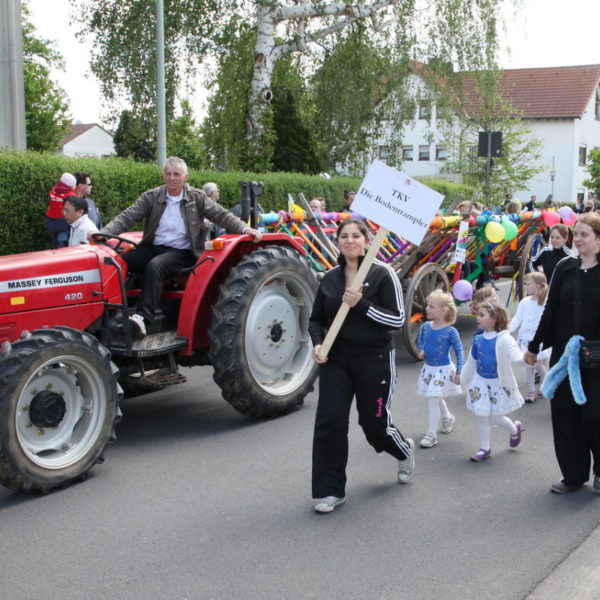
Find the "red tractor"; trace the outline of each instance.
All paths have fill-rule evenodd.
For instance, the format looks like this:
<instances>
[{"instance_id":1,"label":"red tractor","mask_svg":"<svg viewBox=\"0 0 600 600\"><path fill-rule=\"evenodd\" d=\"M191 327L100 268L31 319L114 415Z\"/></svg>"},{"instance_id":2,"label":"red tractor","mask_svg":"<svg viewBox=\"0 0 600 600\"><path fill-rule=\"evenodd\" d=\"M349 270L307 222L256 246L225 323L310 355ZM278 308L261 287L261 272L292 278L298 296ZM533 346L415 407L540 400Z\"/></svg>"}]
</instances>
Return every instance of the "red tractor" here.
<instances>
[{"instance_id":1,"label":"red tractor","mask_svg":"<svg viewBox=\"0 0 600 600\"><path fill-rule=\"evenodd\" d=\"M85 477L94 464L102 461L105 447L113 438L123 389L142 392L185 380L177 366L214 365L214 379L225 398L237 411L252 417L276 417L300 407L316 376L307 327L317 281L297 240L282 234L265 235L258 245L248 235L226 235L207 243L204 253L188 274L163 292L164 329L135 340L129 329L127 314L140 290L127 278L127 268L121 254L129 243L140 239L139 233L122 238L99 238L97 244L0 257L0 483L14 490L45 491Z\"/></svg>"}]
</instances>

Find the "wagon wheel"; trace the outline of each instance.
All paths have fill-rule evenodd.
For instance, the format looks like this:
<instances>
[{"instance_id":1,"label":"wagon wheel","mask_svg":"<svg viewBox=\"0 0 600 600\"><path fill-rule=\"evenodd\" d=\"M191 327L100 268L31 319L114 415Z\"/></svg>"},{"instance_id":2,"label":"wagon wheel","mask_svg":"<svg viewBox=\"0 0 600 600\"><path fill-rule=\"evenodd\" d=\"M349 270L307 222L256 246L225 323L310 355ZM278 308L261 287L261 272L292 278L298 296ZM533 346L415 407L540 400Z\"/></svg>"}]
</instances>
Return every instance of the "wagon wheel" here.
<instances>
[{"instance_id":1,"label":"wagon wheel","mask_svg":"<svg viewBox=\"0 0 600 600\"><path fill-rule=\"evenodd\" d=\"M540 247L544 242L542 236L539 234L534 234L528 236L519 258L520 263L518 272L516 289L518 298L520 301L524 296L524 279L527 273L531 272L531 260L537 253Z\"/></svg>"},{"instance_id":2,"label":"wagon wheel","mask_svg":"<svg viewBox=\"0 0 600 600\"><path fill-rule=\"evenodd\" d=\"M428 295L437 288L449 292L449 280L444 270L435 263L427 263L419 268L415 274L409 281L408 287L405 296L405 304L406 320L402 329L405 346L414 357L418 358L417 338L421 325L426 319L425 309Z\"/></svg>"}]
</instances>

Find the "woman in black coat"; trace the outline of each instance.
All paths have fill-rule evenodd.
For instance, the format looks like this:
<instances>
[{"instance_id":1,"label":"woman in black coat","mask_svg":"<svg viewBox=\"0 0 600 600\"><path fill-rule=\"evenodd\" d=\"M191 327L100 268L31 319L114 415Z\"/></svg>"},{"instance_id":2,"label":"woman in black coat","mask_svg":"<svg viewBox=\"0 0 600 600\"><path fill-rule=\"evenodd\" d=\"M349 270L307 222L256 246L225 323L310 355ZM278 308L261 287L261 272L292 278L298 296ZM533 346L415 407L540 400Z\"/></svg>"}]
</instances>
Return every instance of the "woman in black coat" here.
<instances>
[{"instance_id":1,"label":"woman in black coat","mask_svg":"<svg viewBox=\"0 0 600 600\"><path fill-rule=\"evenodd\" d=\"M529 345L524 359L530 366L534 364L541 345L545 348L552 347L551 366L557 363L563 354L568 341L574 334L580 334L587 340L600 340L600 267L599 263L600 243L600 215L587 213L579 217L574 228L574 242L580 257L566 257L558 263L553 275L545 308L536 333ZM577 404L574 400L569 377L562 381L550 402L555 450L563 478L551 486L551 491L561 494L579 489L590 478L590 465L594 473L593 490L600 493L600 370L583 369L581 373L583 391L587 400L584 404ZM579 279L580 297L580 329L576 331L574 308L576 300L577 279Z\"/></svg>"}]
</instances>

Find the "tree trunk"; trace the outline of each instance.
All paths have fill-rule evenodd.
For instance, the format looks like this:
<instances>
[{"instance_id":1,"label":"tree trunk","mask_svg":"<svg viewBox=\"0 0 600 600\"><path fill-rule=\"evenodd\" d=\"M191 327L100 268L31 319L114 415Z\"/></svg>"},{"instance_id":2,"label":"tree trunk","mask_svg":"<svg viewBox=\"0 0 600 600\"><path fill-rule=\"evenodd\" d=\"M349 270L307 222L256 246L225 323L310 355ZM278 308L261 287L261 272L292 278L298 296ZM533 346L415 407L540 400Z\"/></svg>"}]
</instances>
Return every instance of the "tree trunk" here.
<instances>
[{"instance_id":1,"label":"tree trunk","mask_svg":"<svg viewBox=\"0 0 600 600\"><path fill-rule=\"evenodd\" d=\"M276 59L274 55L275 45L275 21L272 7L262 2L257 2L257 38L254 53L254 66L250 94L249 110L246 125L248 140L248 147L250 155L255 157L265 152L269 152L269 157L263 157L270 161L270 153L268 148L262 147L266 132L265 121L268 107L272 99L271 81L273 69Z\"/></svg>"}]
</instances>

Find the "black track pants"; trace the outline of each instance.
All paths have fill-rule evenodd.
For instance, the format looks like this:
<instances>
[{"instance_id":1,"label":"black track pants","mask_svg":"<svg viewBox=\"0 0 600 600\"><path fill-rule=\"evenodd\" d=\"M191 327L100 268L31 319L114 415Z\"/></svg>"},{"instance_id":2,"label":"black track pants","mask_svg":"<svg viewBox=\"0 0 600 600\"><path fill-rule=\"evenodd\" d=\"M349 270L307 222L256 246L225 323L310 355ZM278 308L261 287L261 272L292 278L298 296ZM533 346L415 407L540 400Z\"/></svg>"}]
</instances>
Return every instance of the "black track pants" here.
<instances>
[{"instance_id":1,"label":"black track pants","mask_svg":"<svg viewBox=\"0 0 600 600\"><path fill-rule=\"evenodd\" d=\"M562 382L551 401L551 408L555 453L566 485L575 486L585 483L590 478L590 466L595 474L600 475L600 370L582 370L582 381L587 400L584 405L577 405L573 399L568 378Z\"/></svg>"},{"instance_id":2,"label":"black track pants","mask_svg":"<svg viewBox=\"0 0 600 600\"><path fill-rule=\"evenodd\" d=\"M367 440L377 452L385 451L401 461L410 454L410 448L405 439L392 423L390 410L396 375L394 350L387 350L369 355L365 352L360 356L330 356L328 362L320 366L319 379L319 397L315 425L313 446L312 494L315 499L330 496L345 497L346 469L348 454L348 439L349 417L352 400L355 395L359 420Z\"/></svg>"}]
</instances>

